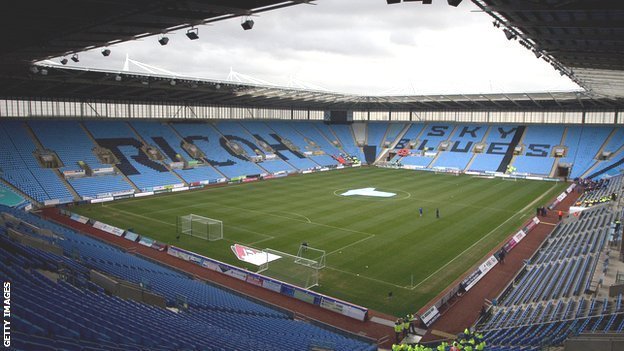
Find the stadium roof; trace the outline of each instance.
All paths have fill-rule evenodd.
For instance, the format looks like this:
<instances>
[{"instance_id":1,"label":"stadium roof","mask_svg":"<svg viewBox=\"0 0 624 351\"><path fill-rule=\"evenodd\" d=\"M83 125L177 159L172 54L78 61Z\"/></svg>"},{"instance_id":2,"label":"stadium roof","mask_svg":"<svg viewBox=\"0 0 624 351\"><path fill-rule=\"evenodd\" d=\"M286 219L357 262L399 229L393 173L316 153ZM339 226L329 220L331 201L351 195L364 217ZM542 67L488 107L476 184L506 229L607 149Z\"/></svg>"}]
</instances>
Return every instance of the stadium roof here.
<instances>
[{"instance_id":1,"label":"stadium roof","mask_svg":"<svg viewBox=\"0 0 624 351\"><path fill-rule=\"evenodd\" d=\"M9 1L0 13L0 30L6 35L0 55L0 64L10 64L21 62L32 62L105 46L198 25L236 17L245 16L302 3L307 3L312 0L72 0L38 1L24 0L22 1Z\"/></svg>"},{"instance_id":2,"label":"stadium roof","mask_svg":"<svg viewBox=\"0 0 624 351\"><path fill-rule=\"evenodd\" d=\"M597 95L624 98L624 0L594 0L590 1L568 0L473 0L474 3L493 17L497 25L514 33L521 43L552 64L555 68L568 75L593 94Z\"/></svg>"},{"instance_id":3,"label":"stadium roof","mask_svg":"<svg viewBox=\"0 0 624 351\"><path fill-rule=\"evenodd\" d=\"M562 110L617 109L622 106L622 101L603 98L596 98L585 92L555 92L479 94L386 96L365 96L304 89L287 88L183 77L132 73L117 71L95 70L59 67L55 65L40 65L36 71L31 71L26 75L19 73L3 79L0 85L0 96L12 98L26 98L30 96L47 98L92 100L96 99L146 102L227 105L280 108L307 109L361 109L384 110L395 109L430 110L492 110L549 109Z\"/></svg>"},{"instance_id":4,"label":"stadium roof","mask_svg":"<svg viewBox=\"0 0 624 351\"><path fill-rule=\"evenodd\" d=\"M418 109L422 110L473 109L621 109L624 105L624 61L622 43L624 39L624 1L602 1L549 0L539 1L515 0L472 0L478 5L519 37L524 45L539 52L564 74L571 76L586 88L587 92L556 92L501 94L393 96L367 96L216 81L184 77L158 76L100 70L72 69L54 65L31 67L32 62L209 22L261 12L311 1L305 0L280 1L270 0L196 0L190 1L138 0L134 1L112 0L63 0L54 2L13 1L0 15L2 29L11 36L0 53L0 99L92 99L152 102L191 103L305 109Z\"/></svg>"}]
</instances>

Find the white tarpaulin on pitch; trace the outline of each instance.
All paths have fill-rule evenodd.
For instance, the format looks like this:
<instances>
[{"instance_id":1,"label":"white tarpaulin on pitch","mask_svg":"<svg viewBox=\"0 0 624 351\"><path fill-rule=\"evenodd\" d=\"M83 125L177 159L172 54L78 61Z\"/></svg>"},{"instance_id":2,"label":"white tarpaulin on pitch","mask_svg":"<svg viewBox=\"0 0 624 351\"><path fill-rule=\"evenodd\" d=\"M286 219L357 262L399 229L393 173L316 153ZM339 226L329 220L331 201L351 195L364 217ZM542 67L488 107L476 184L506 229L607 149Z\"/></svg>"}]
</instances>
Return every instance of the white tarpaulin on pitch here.
<instances>
[{"instance_id":1,"label":"white tarpaulin on pitch","mask_svg":"<svg viewBox=\"0 0 624 351\"><path fill-rule=\"evenodd\" d=\"M281 256L265 252L252 248L237 244L235 244L230 247L239 260L250 263L257 266L260 266L264 264L281 258Z\"/></svg>"},{"instance_id":2,"label":"white tarpaulin on pitch","mask_svg":"<svg viewBox=\"0 0 624 351\"><path fill-rule=\"evenodd\" d=\"M342 196L365 196L378 197L382 197L386 198L395 196L396 194L394 193L377 191L376 188L360 188L362 189L358 189L350 190L344 193L340 194Z\"/></svg>"}]
</instances>

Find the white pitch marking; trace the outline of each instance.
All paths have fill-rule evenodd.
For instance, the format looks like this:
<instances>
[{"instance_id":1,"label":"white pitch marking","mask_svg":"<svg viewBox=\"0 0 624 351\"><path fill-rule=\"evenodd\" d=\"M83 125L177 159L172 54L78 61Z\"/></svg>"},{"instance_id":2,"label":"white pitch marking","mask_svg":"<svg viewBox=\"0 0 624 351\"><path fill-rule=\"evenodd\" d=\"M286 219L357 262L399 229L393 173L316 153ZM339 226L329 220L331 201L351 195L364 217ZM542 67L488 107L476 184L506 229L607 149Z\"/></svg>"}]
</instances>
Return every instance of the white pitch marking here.
<instances>
[{"instance_id":1,"label":"white pitch marking","mask_svg":"<svg viewBox=\"0 0 624 351\"><path fill-rule=\"evenodd\" d=\"M538 198L526 206L515 215L511 217L502 223L480 239L474 243L469 247L463 251L433 273L414 286L411 290L413 290L429 279L437 274L446 267L460 257L464 255L464 254L493 233L502 226L514 218L521 214L527 209L532 206L539 201L549 192L554 188L556 184L555 183L548 191L543 194Z\"/></svg>"}]
</instances>

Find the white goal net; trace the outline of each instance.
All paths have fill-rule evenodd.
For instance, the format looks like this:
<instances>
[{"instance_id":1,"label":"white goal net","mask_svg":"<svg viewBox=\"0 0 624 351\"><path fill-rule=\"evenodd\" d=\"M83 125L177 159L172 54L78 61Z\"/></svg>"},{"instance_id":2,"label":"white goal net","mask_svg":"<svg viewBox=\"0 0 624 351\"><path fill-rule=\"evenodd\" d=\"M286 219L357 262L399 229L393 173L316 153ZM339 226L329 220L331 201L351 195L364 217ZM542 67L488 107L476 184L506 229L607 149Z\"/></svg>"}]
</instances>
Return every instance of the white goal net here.
<instances>
[{"instance_id":1,"label":"white goal net","mask_svg":"<svg viewBox=\"0 0 624 351\"><path fill-rule=\"evenodd\" d=\"M178 217L177 226L179 234L188 235L211 241L219 240L223 238L223 223L222 221L209 218L193 214Z\"/></svg>"},{"instance_id":2,"label":"white goal net","mask_svg":"<svg viewBox=\"0 0 624 351\"><path fill-rule=\"evenodd\" d=\"M319 285L319 272L325 265L324 250L322 256L322 261L290 254L267 248L263 251L267 256L267 260L259 268L258 273L277 279L281 281L307 289ZM268 255L275 255L281 257L269 262Z\"/></svg>"}]
</instances>

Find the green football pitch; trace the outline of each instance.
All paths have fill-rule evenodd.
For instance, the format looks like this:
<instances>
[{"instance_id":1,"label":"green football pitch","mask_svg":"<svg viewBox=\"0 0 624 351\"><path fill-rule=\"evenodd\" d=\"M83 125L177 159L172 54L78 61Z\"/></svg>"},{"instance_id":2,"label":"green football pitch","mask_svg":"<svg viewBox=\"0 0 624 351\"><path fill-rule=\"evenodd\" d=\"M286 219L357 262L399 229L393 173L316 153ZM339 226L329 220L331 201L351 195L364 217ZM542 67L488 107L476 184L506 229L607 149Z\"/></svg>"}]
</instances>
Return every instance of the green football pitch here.
<instances>
[{"instance_id":1,"label":"green football pitch","mask_svg":"<svg viewBox=\"0 0 624 351\"><path fill-rule=\"evenodd\" d=\"M326 267L320 271L319 285L313 290L389 314L398 315L416 311L479 261L534 214L536 207L545 204L565 188L566 184L536 181L489 179L412 171L363 167L212 188L77 207L75 212L168 243L232 264L256 271L256 267L237 260L230 247L234 242L260 249L269 248L296 255L301 242L326 251ZM189 236L176 240L176 217L193 213L223 221L224 240L210 242ZM396 194L392 197L340 196L347 191L370 187ZM439 219L434 215L437 207L441 213ZM419 216L421 206L425 214ZM387 299L390 291L393 299Z\"/></svg>"}]
</instances>

